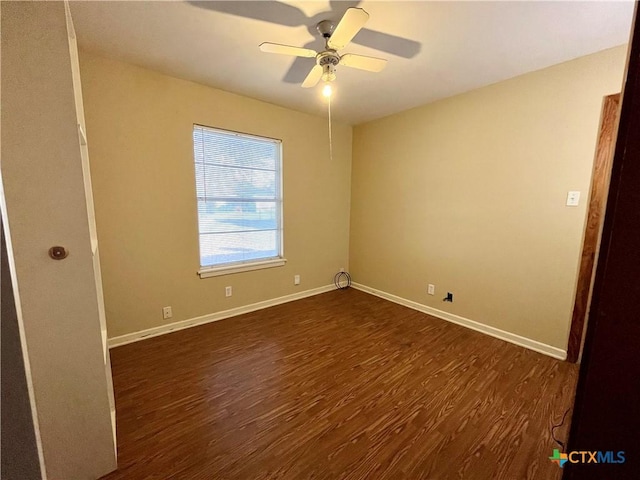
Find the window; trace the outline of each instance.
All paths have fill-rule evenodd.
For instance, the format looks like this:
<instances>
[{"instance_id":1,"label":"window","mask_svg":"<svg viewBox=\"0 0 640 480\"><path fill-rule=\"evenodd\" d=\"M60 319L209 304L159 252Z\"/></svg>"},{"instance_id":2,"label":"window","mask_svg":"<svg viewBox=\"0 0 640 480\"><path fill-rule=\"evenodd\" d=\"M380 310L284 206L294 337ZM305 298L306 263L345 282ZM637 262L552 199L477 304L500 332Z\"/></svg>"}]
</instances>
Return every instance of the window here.
<instances>
[{"instance_id":1,"label":"window","mask_svg":"<svg viewBox=\"0 0 640 480\"><path fill-rule=\"evenodd\" d=\"M281 141L277 140L194 125L193 135L199 234L201 277L205 277L282 265L286 262L282 257Z\"/></svg>"}]
</instances>

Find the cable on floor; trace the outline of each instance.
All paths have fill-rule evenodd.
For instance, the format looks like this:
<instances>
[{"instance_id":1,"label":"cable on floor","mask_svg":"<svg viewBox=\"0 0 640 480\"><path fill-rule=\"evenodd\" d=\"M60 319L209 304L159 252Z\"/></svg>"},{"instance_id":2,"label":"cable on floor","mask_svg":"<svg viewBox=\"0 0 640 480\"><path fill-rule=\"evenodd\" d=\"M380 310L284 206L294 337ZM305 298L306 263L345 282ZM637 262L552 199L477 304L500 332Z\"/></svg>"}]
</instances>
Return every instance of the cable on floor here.
<instances>
[{"instance_id":1,"label":"cable on floor","mask_svg":"<svg viewBox=\"0 0 640 480\"><path fill-rule=\"evenodd\" d=\"M567 413L571 410L570 406L565 412L560 423L556 425L553 425L551 429L551 435L554 441L561 447L561 451L564 452L565 448L565 443L557 439L555 435L555 430L563 425L566 419Z\"/></svg>"},{"instance_id":2,"label":"cable on floor","mask_svg":"<svg viewBox=\"0 0 640 480\"><path fill-rule=\"evenodd\" d=\"M337 289L346 289L350 287L351 285L351 278L349 274L349 273L343 271L337 273L334 278L334 283Z\"/></svg>"}]
</instances>

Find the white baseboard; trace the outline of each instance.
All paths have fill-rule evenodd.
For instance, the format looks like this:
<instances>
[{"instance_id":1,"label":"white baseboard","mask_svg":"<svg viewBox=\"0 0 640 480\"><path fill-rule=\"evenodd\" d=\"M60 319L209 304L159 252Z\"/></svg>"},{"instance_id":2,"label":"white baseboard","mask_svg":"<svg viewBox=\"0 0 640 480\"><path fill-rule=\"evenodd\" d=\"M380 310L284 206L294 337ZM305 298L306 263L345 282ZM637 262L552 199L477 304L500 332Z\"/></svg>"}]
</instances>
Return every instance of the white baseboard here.
<instances>
[{"instance_id":1,"label":"white baseboard","mask_svg":"<svg viewBox=\"0 0 640 480\"><path fill-rule=\"evenodd\" d=\"M561 360L566 360L566 351L525 337L493 327L453 314L430 307L398 296L357 283L351 283L352 287L359 290L424 313L477 331L508 342L512 343Z\"/></svg>"},{"instance_id":2,"label":"white baseboard","mask_svg":"<svg viewBox=\"0 0 640 480\"><path fill-rule=\"evenodd\" d=\"M312 296L327 292L337 288L332 284L272 299L251 304L194 318L176 322L132 333L110 338L108 340L108 346L111 348L131 343L176 331L236 316L277 305Z\"/></svg>"},{"instance_id":3,"label":"white baseboard","mask_svg":"<svg viewBox=\"0 0 640 480\"><path fill-rule=\"evenodd\" d=\"M386 292L354 282L350 285L354 288L415 310L480 332L561 360L566 360L566 351L525 337L477 322L466 318L430 307ZM335 289L334 284L325 286L235 308L168 324L108 339L109 348L120 346L176 331L228 318L327 292Z\"/></svg>"}]
</instances>

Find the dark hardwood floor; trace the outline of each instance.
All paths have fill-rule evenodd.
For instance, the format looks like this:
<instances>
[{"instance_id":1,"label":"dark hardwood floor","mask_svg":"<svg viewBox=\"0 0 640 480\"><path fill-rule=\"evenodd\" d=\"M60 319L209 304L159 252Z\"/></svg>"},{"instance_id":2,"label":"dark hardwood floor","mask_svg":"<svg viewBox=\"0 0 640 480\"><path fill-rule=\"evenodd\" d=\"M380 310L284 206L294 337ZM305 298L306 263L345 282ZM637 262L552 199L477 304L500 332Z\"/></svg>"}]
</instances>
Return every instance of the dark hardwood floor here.
<instances>
[{"instance_id":1,"label":"dark hardwood floor","mask_svg":"<svg viewBox=\"0 0 640 480\"><path fill-rule=\"evenodd\" d=\"M351 289L336 291L113 349L111 353L116 398L119 469L104 479L418 479L559 479L562 470L548 459L555 445L549 431L573 403L577 367ZM565 439L569 419L555 432Z\"/></svg>"}]
</instances>

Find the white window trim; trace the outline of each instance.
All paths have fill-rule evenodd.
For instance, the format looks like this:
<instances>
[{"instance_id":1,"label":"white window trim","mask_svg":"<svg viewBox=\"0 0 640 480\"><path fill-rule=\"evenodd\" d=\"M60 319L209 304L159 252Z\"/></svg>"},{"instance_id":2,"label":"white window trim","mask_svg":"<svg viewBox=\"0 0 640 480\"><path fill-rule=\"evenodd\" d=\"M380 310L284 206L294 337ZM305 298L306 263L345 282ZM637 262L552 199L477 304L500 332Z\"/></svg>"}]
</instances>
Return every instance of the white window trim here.
<instances>
[{"instance_id":1,"label":"white window trim","mask_svg":"<svg viewBox=\"0 0 640 480\"><path fill-rule=\"evenodd\" d=\"M201 279L238 273L283 266L286 264L287 260L282 257L267 259L259 259L255 261L246 262L216 266L201 266L197 273ZM284 255L284 220L283 205L284 201L283 194L283 151L282 140L280 139L249 134L194 123L193 127L200 127L248 138L268 139L279 145L279 166L278 170L279 176L278 192L279 200L279 217L280 255Z\"/></svg>"},{"instance_id":2,"label":"white window trim","mask_svg":"<svg viewBox=\"0 0 640 480\"><path fill-rule=\"evenodd\" d=\"M256 270L284 266L287 260L283 258L277 258L275 259L265 260L248 263L246 263L216 267L203 267L197 272L201 279L206 278Z\"/></svg>"}]
</instances>

